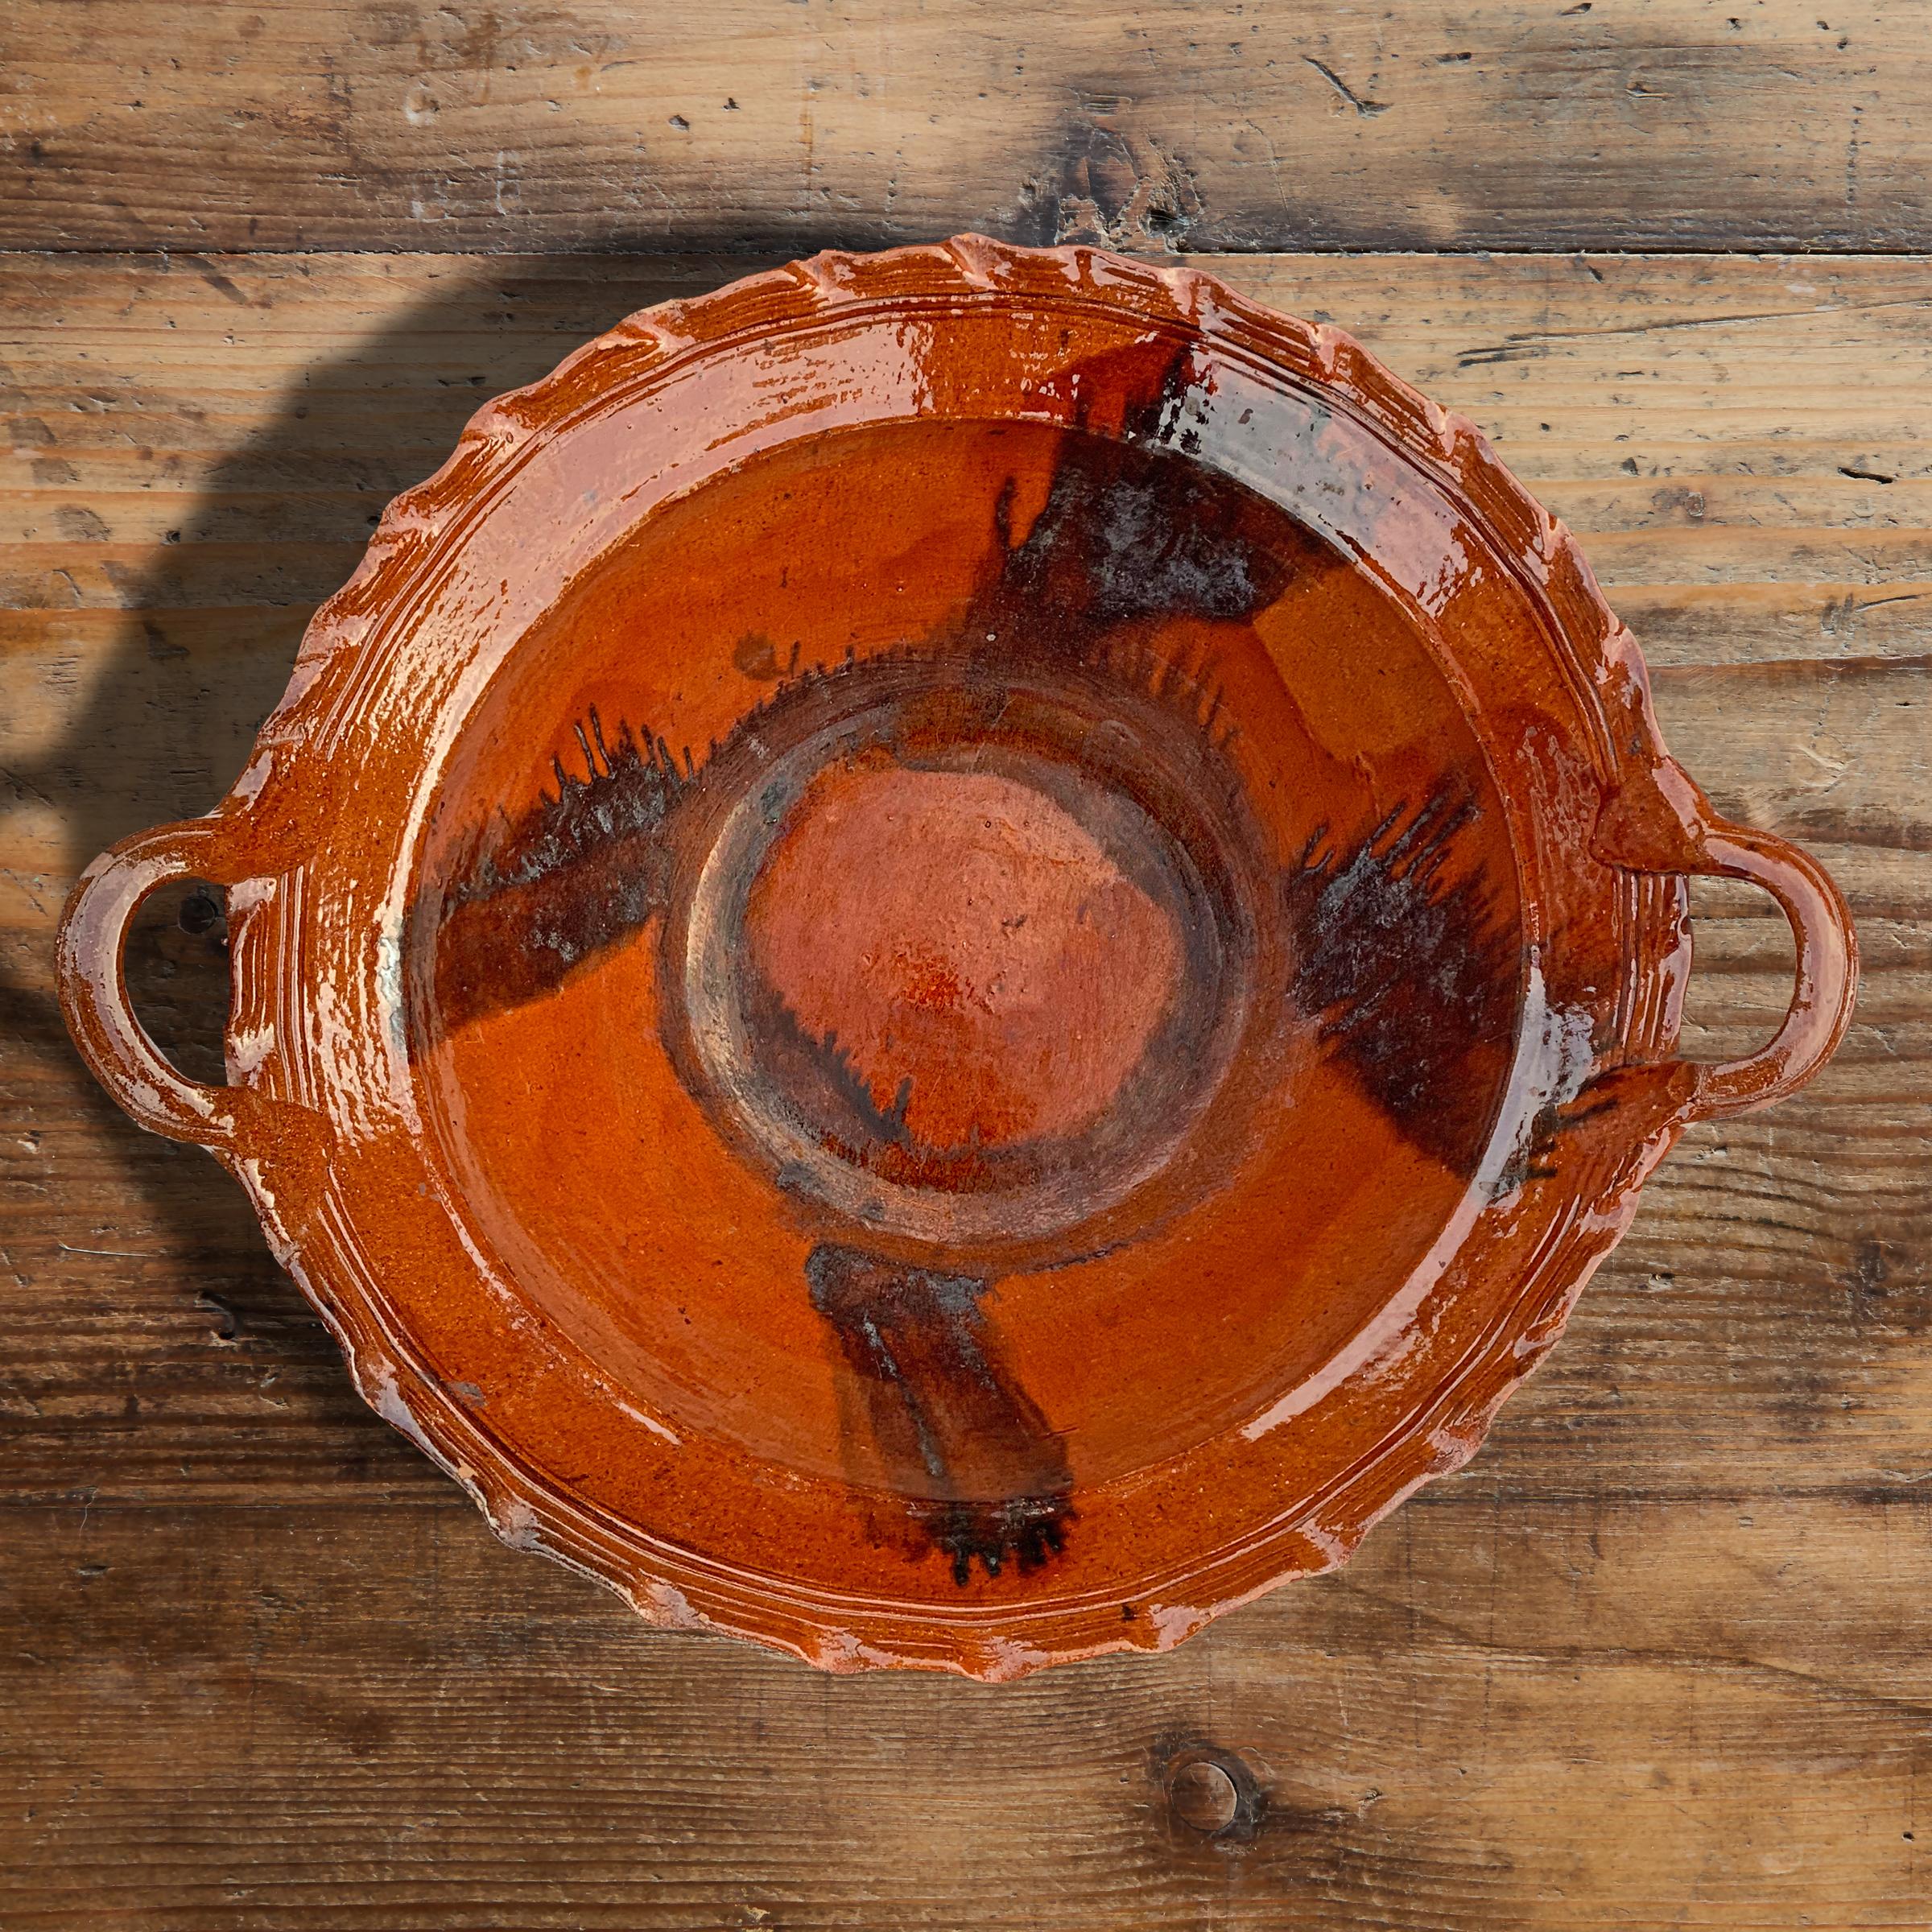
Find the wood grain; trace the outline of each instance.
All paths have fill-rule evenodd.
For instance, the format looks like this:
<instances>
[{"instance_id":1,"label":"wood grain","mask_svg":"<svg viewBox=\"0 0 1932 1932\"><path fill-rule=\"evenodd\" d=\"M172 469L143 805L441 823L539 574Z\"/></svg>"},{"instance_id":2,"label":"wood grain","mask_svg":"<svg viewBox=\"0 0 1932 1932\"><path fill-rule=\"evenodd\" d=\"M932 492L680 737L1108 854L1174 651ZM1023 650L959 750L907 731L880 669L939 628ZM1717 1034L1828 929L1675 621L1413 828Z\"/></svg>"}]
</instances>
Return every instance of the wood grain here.
<instances>
[{"instance_id":1,"label":"wood grain","mask_svg":"<svg viewBox=\"0 0 1932 1932\"><path fill-rule=\"evenodd\" d=\"M212 1162L133 1130L72 1060L51 1004L48 943L67 880L109 838L213 802L284 680L307 609L345 576L383 500L436 466L473 407L646 299L716 285L741 262L436 256L13 257L0 260L0 347L12 444L0 474L0 1455L1 1925L39 1927L1116 1927L1922 1926L1931 1918L1932 1645L1932 264L1918 259L1241 256L1212 265L1261 298L1346 324L1432 394L1473 415L1531 486L1572 523L1653 662L1666 735L1724 810L1812 844L1852 893L1869 967L1858 1021L1839 1060L1795 1102L1689 1137L1648 1189L1637 1226L1472 1468L1405 1507L1341 1575L1282 1591L1158 1662L1107 1660L1000 1690L908 1680L833 1682L722 1641L649 1633L584 1581L498 1549L461 1495L355 1402L336 1356ZM1767 1035L1789 992L1783 924L1748 890L1699 889L1696 1050L1737 1053ZM157 1034L203 1054L225 980L218 929L184 931L177 898L143 925L130 971ZM1206 1842L1170 1813L1166 1768L1200 1744L1241 1754L1266 1799L1246 1835Z\"/></svg>"},{"instance_id":2,"label":"wood grain","mask_svg":"<svg viewBox=\"0 0 1932 1932\"><path fill-rule=\"evenodd\" d=\"M645 1633L601 1592L493 1546L470 1517L429 1510L193 1509L19 1513L7 1609L29 1637L2 1663L17 1715L5 1749L14 1869L35 1880L7 1903L9 1927L515 1928L986 1927L1021 1932L1162 1932L1174 1926L1600 1932L1603 1926L1923 1926L1932 1671L1896 1607L1923 1576L1924 1505L1513 1504L1439 1491L1378 1532L1346 1573L1300 1587L1155 1664L1104 1659L999 1689L901 1678L835 1680L717 1640ZM1203 1742L1237 1753L1268 1793L1252 1835L1205 1843L1171 1816L1162 1773Z\"/></svg>"},{"instance_id":3,"label":"wood grain","mask_svg":"<svg viewBox=\"0 0 1932 1932\"><path fill-rule=\"evenodd\" d=\"M114 249L582 249L876 247L976 227L1016 240L1206 249L1922 248L1932 243L1932 81L1913 6L1869 0L1409 0L1400 9L1191 5L1189 0L1066 0L1050 10L1018 0L910 7L887 0L590 0L463 8L244 0L184 10L155 0L15 0L0 28L0 74L6 75L0 239L14 246Z\"/></svg>"}]
</instances>

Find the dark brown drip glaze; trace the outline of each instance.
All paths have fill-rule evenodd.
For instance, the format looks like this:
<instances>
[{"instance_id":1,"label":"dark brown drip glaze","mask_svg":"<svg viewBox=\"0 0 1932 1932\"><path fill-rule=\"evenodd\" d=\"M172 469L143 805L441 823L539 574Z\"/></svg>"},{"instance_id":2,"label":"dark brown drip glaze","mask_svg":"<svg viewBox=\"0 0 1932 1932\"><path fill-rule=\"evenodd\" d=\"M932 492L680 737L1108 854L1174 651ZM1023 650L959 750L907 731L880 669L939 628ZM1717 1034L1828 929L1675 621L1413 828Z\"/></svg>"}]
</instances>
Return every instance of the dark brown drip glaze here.
<instances>
[{"instance_id":1,"label":"dark brown drip glaze","mask_svg":"<svg viewBox=\"0 0 1932 1932\"><path fill-rule=\"evenodd\" d=\"M967 1585L976 1560L990 1578L1012 1563L1023 1572L1036 1569L1061 1551L1072 1518L1071 1477L1059 1438L1007 1371L985 1319L982 1303L993 1285L981 1278L894 1265L860 1250L827 1243L814 1248L805 1267L813 1304L831 1325L861 1392L869 1443L897 1495L906 1500L929 1546L944 1554L956 1584Z\"/></svg>"},{"instance_id":2,"label":"dark brown drip glaze","mask_svg":"<svg viewBox=\"0 0 1932 1932\"><path fill-rule=\"evenodd\" d=\"M1513 1047L1517 982L1514 938L1496 921L1490 886L1481 870L1458 869L1455 839L1479 809L1472 799L1445 789L1414 808L1394 810L1347 852L1331 848L1325 828L1311 837L1299 866L1282 875L1282 906L1294 942L1293 997L1403 1134L1457 1174L1472 1175L1486 1146Z\"/></svg>"}]
</instances>

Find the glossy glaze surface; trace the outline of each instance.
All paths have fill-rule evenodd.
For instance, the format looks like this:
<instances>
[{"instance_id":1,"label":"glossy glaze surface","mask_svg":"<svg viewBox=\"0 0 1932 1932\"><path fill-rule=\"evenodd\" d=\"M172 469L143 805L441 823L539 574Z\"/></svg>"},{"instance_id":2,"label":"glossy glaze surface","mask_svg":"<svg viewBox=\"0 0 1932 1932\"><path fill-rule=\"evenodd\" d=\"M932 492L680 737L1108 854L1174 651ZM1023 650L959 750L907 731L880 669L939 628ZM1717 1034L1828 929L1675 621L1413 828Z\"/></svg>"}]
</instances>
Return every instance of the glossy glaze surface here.
<instances>
[{"instance_id":1,"label":"glossy glaze surface","mask_svg":"<svg viewBox=\"0 0 1932 1932\"><path fill-rule=\"evenodd\" d=\"M278 1249L341 1332L369 1398L473 1488L504 1535L588 1568L660 1621L712 1623L840 1668L902 1662L1000 1677L1110 1647L1162 1648L1269 1584L1335 1563L1401 1494L1472 1453L1496 1404L1540 1356L1682 1125L1789 1092L1830 1052L1850 1010L1854 951L1841 900L1814 865L1779 840L1720 825L1657 740L1639 661L1569 543L1480 444L1335 332L1260 312L1193 272L970 239L872 258L828 257L638 318L481 415L440 477L393 506L361 572L312 626L289 696L221 811L120 848L77 890L63 935L64 987L82 1049L137 1118L214 1148L250 1186ZM231 884L237 978L228 1088L194 1088L151 1054L118 993L119 922L144 890L180 869ZM1780 897L1800 937L1800 982L1780 1036L1746 1063L1703 1069L1672 1057L1688 951L1682 873L1752 877Z\"/></svg>"}]
</instances>

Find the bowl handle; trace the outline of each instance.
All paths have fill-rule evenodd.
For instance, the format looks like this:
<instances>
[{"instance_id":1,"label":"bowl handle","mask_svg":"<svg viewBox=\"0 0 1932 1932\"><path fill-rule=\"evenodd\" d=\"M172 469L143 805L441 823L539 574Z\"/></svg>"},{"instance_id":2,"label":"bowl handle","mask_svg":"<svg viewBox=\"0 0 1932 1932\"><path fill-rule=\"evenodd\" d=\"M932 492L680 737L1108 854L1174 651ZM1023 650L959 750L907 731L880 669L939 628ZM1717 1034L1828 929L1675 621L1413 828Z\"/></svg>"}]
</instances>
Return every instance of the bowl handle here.
<instances>
[{"instance_id":1,"label":"bowl handle","mask_svg":"<svg viewBox=\"0 0 1932 1932\"><path fill-rule=\"evenodd\" d=\"M1791 926L1798 950L1794 989L1785 1020L1773 1038L1757 1052L1736 1060L1696 1067L1700 1079L1689 1110L1698 1118L1725 1118L1774 1102L1797 1091L1814 1075L1840 1042L1851 1019L1858 973L1857 941L1847 905L1833 880L1807 852L1774 834L1732 825L1714 817L1700 828L1696 857L1685 869L1695 873L1748 880L1765 889L1781 907Z\"/></svg>"},{"instance_id":2,"label":"bowl handle","mask_svg":"<svg viewBox=\"0 0 1932 1932\"><path fill-rule=\"evenodd\" d=\"M83 1058L112 1097L141 1125L167 1137L196 1143L220 1153L232 1149L254 1093L246 1088L213 1086L184 1076L167 1061L142 1026L129 1001L122 953L130 919L144 898L171 878L193 876L231 886L235 820L219 815L162 825L123 840L93 861L76 884L63 912L56 950L58 993L65 1018Z\"/></svg>"}]
</instances>

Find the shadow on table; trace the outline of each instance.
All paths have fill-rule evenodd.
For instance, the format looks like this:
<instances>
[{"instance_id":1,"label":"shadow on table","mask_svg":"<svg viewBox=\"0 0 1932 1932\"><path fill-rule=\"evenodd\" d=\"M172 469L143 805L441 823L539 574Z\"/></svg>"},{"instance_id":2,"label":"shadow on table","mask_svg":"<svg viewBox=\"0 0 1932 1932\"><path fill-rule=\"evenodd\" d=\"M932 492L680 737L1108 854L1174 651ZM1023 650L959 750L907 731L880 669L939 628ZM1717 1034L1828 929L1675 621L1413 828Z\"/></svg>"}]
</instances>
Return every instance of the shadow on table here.
<instances>
[{"instance_id":1,"label":"shadow on table","mask_svg":"<svg viewBox=\"0 0 1932 1932\"><path fill-rule=\"evenodd\" d=\"M308 616L352 569L385 502L438 467L469 418L488 396L537 378L576 345L636 308L753 273L763 260L720 257L710 274L639 256L558 260L451 258L440 284L367 336L315 361L290 387L270 423L216 464L193 506L122 594L124 619L68 733L37 759L10 769L15 798L58 811L65 828L64 877L45 882L56 893L99 852L131 832L211 808L243 768L258 725L283 693ZM298 1311L292 1291L269 1260L242 1193L199 1152L144 1137L89 1080L83 1082L89 1123L122 1150L171 1258L203 1281L211 1272L275 1323ZM187 881L154 894L137 916L125 956L130 996L154 1038L185 1073L210 1081L223 1079L221 1037L229 1000L225 922L217 889ZM75 1059L40 961L19 970L0 962L0 1025L61 1097ZM53 1215L78 1224L88 1208L76 1186L51 1202ZM179 406L192 423L199 414L189 397Z\"/></svg>"}]
</instances>

